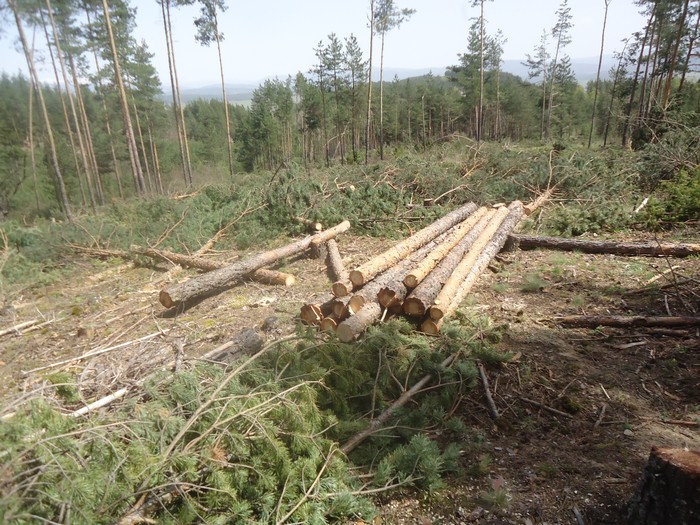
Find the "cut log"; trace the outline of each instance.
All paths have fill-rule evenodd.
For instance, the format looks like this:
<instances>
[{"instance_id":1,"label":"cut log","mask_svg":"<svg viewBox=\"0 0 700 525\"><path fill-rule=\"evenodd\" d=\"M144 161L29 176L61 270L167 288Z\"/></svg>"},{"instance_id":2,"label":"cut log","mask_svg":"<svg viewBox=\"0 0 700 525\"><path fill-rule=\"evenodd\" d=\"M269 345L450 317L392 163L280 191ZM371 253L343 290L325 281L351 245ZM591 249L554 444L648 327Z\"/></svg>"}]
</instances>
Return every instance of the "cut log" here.
<instances>
[{"instance_id":1,"label":"cut log","mask_svg":"<svg viewBox=\"0 0 700 525\"><path fill-rule=\"evenodd\" d=\"M393 266L413 252L466 218L477 209L476 204L470 203L446 215L440 219L376 257L350 272L350 279L355 287L359 288L382 272Z\"/></svg>"},{"instance_id":2,"label":"cut log","mask_svg":"<svg viewBox=\"0 0 700 525\"><path fill-rule=\"evenodd\" d=\"M338 245L335 239L331 239L326 242L327 250L327 262L333 281L342 281L348 279L348 273L344 266L338 247Z\"/></svg>"},{"instance_id":3,"label":"cut log","mask_svg":"<svg viewBox=\"0 0 700 525\"><path fill-rule=\"evenodd\" d=\"M608 254L638 256L663 256L684 257L700 254L700 244L641 243L635 243L604 241L599 241L520 235L511 235L512 240L520 249L527 250L542 248L566 251L577 251L594 254Z\"/></svg>"},{"instance_id":4,"label":"cut log","mask_svg":"<svg viewBox=\"0 0 700 525\"><path fill-rule=\"evenodd\" d=\"M254 281L266 284L284 286L288 287L294 285L296 281L296 277L292 274L261 268L247 275L247 277Z\"/></svg>"},{"instance_id":5,"label":"cut log","mask_svg":"<svg viewBox=\"0 0 700 525\"><path fill-rule=\"evenodd\" d=\"M653 447L639 487L628 507L627 516L627 523L631 525L688 525L700 523L700 451Z\"/></svg>"},{"instance_id":6,"label":"cut log","mask_svg":"<svg viewBox=\"0 0 700 525\"><path fill-rule=\"evenodd\" d=\"M381 318L382 312L380 305L376 302L368 302L354 315L350 317L338 325L336 332L339 339L343 342L351 342L366 330L370 326L374 324Z\"/></svg>"},{"instance_id":7,"label":"cut log","mask_svg":"<svg viewBox=\"0 0 700 525\"><path fill-rule=\"evenodd\" d=\"M521 201L515 201L508 206L508 215L502 223L493 237L488 243L475 261L446 308L442 305L434 305L430 310L430 319L435 322L434 326L424 322L423 324L427 333L434 329L439 331L445 318L455 312L460 304L469 292L481 273L498 253L504 245L508 236L522 219L524 212Z\"/></svg>"},{"instance_id":8,"label":"cut log","mask_svg":"<svg viewBox=\"0 0 700 525\"><path fill-rule=\"evenodd\" d=\"M332 308L336 298L329 294L326 294L314 302L305 304L301 307L300 314L300 318L306 325L319 325L322 319L327 316L332 314Z\"/></svg>"},{"instance_id":9,"label":"cut log","mask_svg":"<svg viewBox=\"0 0 700 525\"><path fill-rule=\"evenodd\" d=\"M605 326L625 328L654 327L681 327L700 326L700 317L684 316L653 316L649 317L645 316L593 316L572 315L554 319L559 323L566 326L594 328L600 326Z\"/></svg>"},{"instance_id":10,"label":"cut log","mask_svg":"<svg viewBox=\"0 0 700 525\"><path fill-rule=\"evenodd\" d=\"M469 232L488 211L486 207L481 207L452 231L449 237L432 251L429 255L406 276L404 280L405 287L414 288L419 285L422 281Z\"/></svg>"},{"instance_id":11,"label":"cut log","mask_svg":"<svg viewBox=\"0 0 700 525\"><path fill-rule=\"evenodd\" d=\"M503 207L498 209L495 215L489 222L467 253L454 270L435 299L433 304L430 308L429 312L432 319L437 320L444 316L444 311L448 308L461 284L474 266L475 262L495 235L501 224L505 219L508 214L508 208Z\"/></svg>"},{"instance_id":12,"label":"cut log","mask_svg":"<svg viewBox=\"0 0 700 525\"><path fill-rule=\"evenodd\" d=\"M305 226L311 232L322 232L323 228L322 224L299 216L300 217L295 217L295 221Z\"/></svg>"},{"instance_id":13,"label":"cut log","mask_svg":"<svg viewBox=\"0 0 700 525\"><path fill-rule=\"evenodd\" d=\"M357 312L365 302L372 301L377 301L382 289L388 288L395 289L402 285L402 283L408 271L421 261L433 250L450 235L449 231L443 233L425 245L411 253L407 258L401 261L393 267L387 270L367 284L351 297L348 306L352 312Z\"/></svg>"},{"instance_id":14,"label":"cut log","mask_svg":"<svg viewBox=\"0 0 700 525\"><path fill-rule=\"evenodd\" d=\"M132 253L170 262L180 266L201 269L207 271L212 271L226 267L228 263L212 260L197 256L189 256L170 251L151 248L145 248L131 245L130 252ZM292 274L261 268L246 275L246 277L254 281L273 285L292 286L296 280Z\"/></svg>"},{"instance_id":15,"label":"cut log","mask_svg":"<svg viewBox=\"0 0 700 525\"><path fill-rule=\"evenodd\" d=\"M342 320L349 316L353 312L349 312L348 305L350 297L347 296L342 298L333 298L331 305L331 314L336 318Z\"/></svg>"},{"instance_id":16,"label":"cut log","mask_svg":"<svg viewBox=\"0 0 700 525\"><path fill-rule=\"evenodd\" d=\"M202 297L233 285L246 275L258 269L271 264L283 258L304 251L313 241L318 240L324 242L349 229L350 225L349 221L344 222L325 231L268 252L264 252L255 256L193 278L185 282L167 287L161 290L159 299L162 305L168 308L180 305L187 301Z\"/></svg>"},{"instance_id":17,"label":"cut log","mask_svg":"<svg viewBox=\"0 0 700 525\"><path fill-rule=\"evenodd\" d=\"M352 283L348 278L347 280L334 282L332 286L332 292L336 297L340 298L348 296L353 291L354 287Z\"/></svg>"},{"instance_id":18,"label":"cut log","mask_svg":"<svg viewBox=\"0 0 700 525\"><path fill-rule=\"evenodd\" d=\"M433 270L408 296L404 301L403 307L406 314L410 316L421 317L427 312L449 277L479 236L495 214L497 210L488 210L469 233L459 242Z\"/></svg>"}]
</instances>

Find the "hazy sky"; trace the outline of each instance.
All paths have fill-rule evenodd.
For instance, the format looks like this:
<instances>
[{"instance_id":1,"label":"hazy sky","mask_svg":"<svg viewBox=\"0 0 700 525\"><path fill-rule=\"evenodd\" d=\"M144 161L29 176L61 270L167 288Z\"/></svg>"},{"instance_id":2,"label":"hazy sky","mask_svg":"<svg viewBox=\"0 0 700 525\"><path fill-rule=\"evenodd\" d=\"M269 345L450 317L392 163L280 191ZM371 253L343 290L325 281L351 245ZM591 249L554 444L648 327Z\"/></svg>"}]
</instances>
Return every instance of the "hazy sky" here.
<instances>
[{"instance_id":1,"label":"hazy sky","mask_svg":"<svg viewBox=\"0 0 700 525\"><path fill-rule=\"evenodd\" d=\"M333 31L341 38L355 34L366 53L369 47L369 30L367 26L369 0L228 0L229 10L219 18L224 36L223 48L225 76L228 83L257 83L268 77L278 76L283 78L298 71L307 72L315 62L313 48ZM432 68L436 74L442 74L446 66L456 64L458 54L465 51L470 18L478 16L478 8L471 8L471 0L396 0L397 6L415 8L416 12L408 22L386 36L385 68ZM488 33L492 34L501 29L507 39L504 58L522 60L537 44L544 29L550 30L555 22L555 13L562 0L495 0L484 5ZM204 48L195 41L192 20L199 14L196 6L174 10L175 46L181 83L189 88L218 82L218 64L215 48ZM571 32L573 42L564 50L573 58L598 57L605 0L569 0L574 26ZM136 38L145 40L155 56L153 60L163 83L167 83L167 60L159 7L156 1L131 0L138 10ZM632 0L611 0L609 9L605 51L607 55L622 48L620 40L643 28L644 22ZM0 69L13 73L26 68L22 56L15 53L4 53L0 59ZM3 43L5 48L16 46L14 26L4 22ZM379 42L377 38L375 64L379 61ZM43 77L49 78L48 69Z\"/></svg>"}]
</instances>

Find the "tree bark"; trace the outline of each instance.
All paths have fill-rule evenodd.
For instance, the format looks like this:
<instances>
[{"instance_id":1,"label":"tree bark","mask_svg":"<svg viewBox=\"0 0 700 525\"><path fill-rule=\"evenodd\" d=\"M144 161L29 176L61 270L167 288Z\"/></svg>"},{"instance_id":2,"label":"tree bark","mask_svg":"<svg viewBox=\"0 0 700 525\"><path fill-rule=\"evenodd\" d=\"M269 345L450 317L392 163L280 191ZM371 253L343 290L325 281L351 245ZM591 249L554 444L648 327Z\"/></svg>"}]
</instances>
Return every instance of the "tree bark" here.
<instances>
[{"instance_id":1,"label":"tree bark","mask_svg":"<svg viewBox=\"0 0 700 525\"><path fill-rule=\"evenodd\" d=\"M369 327L375 323L381 318L382 310L381 306L376 302L368 302L354 315L350 317L338 325L336 332L339 339L343 342L349 342L355 339Z\"/></svg>"},{"instance_id":2,"label":"tree bark","mask_svg":"<svg viewBox=\"0 0 700 525\"><path fill-rule=\"evenodd\" d=\"M447 255L475 226L479 221L488 211L486 207L481 207L470 216L451 232L450 236L442 243L438 246L405 277L404 282L405 286L409 288L414 288L420 284L425 278Z\"/></svg>"},{"instance_id":3,"label":"tree bark","mask_svg":"<svg viewBox=\"0 0 700 525\"><path fill-rule=\"evenodd\" d=\"M326 242L327 251L326 260L331 278L334 282L346 282L349 280L348 273L344 266L338 247L337 243L335 239L331 239Z\"/></svg>"},{"instance_id":4,"label":"tree bark","mask_svg":"<svg viewBox=\"0 0 700 525\"><path fill-rule=\"evenodd\" d=\"M18 8L15 0L8 0L8 4L13 13L32 82L37 94L46 130L50 151L50 160L55 179L56 177L57 197L60 205L68 220L72 222L73 217L68 198L63 177L61 171L51 124L41 85L36 70L32 52L31 52L26 39Z\"/></svg>"},{"instance_id":5,"label":"tree bark","mask_svg":"<svg viewBox=\"0 0 700 525\"><path fill-rule=\"evenodd\" d=\"M623 328L640 327L677 327L700 326L700 317L680 316L667 317L662 316L587 316L572 315L558 318L555 320L559 323L566 326L594 328L600 326L606 326Z\"/></svg>"},{"instance_id":6,"label":"tree bark","mask_svg":"<svg viewBox=\"0 0 700 525\"><path fill-rule=\"evenodd\" d=\"M274 250L268 251L194 278L182 283L164 288L160 293L160 303L168 308L180 305L186 301L202 297L217 290L232 286L244 276L258 269L271 264L285 257L304 251L313 241L318 240L326 241L349 229L350 224L347 220L340 224L323 232L295 242Z\"/></svg>"},{"instance_id":7,"label":"tree bark","mask_svg":"<svg viewBox=\"0 0 700 525\"><path fill-rule=\"evenodd\" d=\"M474 272L476 263L499 231L501 225L507 217L509 212L508 208L501 208L497 210L496 214L476 240L469 251L458 265L445 283L442 289L435 299L429 311L431 318L435 320L442 318L452 302L465 278ZM506 235L503 235L503 242L505 242Z\"/></svg>"},{"instance_id":8,"label":"tree bark","mask_svg":"<svg viewBox=\"0 0 700 525\"><path fill-rule=\"evenodd\" d=\"M631 525L688 525L700 522L700 451L653 447L639 487L628 508L627 515L627 523Z\"/></svg>"},{"instance_id":9,"label":"tree bark","mask_svg":"<svg viewBox=\"0 0 700 525\"><path fill-rule=\"evenodd\" d=\"M635 243L604 241L595 241L549 237L543 237L511 234L510 239L515 245L524 250L542 248L569 251L579 251L584 253L641 256L662 256L685 257L700 254L700 244L639 243Z\"/></svg>"},{"instance_id":10,"label":"tree bark","mask_svg":"<svg viewBox=\"0 0 700 525\"><path fill-rule=\"evenodd\" d=\"M473 213L478 208L474 203L468 204L446 215L425 228L354 270L350 272L350 279L356 288L362 286L383 271L393 266L413 252L452 227Z\"/></svg>"},{"instance_id":11,"label":"tree bark","mask_svg":"<svg viewBox=\"0 0 700 525\"><path fill-rule=\"evenodd\" d=\"M373 40L375 28L374 23L374 0L370 0L370 35L369 50L368 73L367 111L366 115L365 132L365 165L367 165L369 161L370 123L371 125L372 107L372 75L373 53Z\"/></svg>"},{"instance_id":12,"label":"tree bark","mask_svg":"<svg viewBox=\"0 0 700 525\"><path fill-rule=\"evenodd\" d=\"M496 210L489 210L474 227L447 255L437 266L409 295L404 302L403 308L405 313L410 316L419 317L425 315L449 277L487 225L494 217Z\"/></svg>"}]
</instances>

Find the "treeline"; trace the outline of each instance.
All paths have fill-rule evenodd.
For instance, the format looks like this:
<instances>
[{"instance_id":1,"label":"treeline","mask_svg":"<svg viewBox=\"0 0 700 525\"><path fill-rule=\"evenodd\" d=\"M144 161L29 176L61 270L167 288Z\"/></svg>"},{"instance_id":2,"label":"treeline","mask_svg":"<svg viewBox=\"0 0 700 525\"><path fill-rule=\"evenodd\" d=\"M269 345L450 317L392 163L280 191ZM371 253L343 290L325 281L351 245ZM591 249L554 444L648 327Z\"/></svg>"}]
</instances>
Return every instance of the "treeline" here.
<instances>
[{"instance_id":1,"label":"treeline","mask_svg":"<svg viewBox=\"0 0 700 525\"><path fill-rule=\"evenodd\" d=\"M555 27L543 29L541 41L527 58L529 77L526 81L501 70L505 34L489 32L486 21L491 2L474 0L479 13L468 30L468 46L445 74L404 80L383 78L383 49L391 44L390 31L410 22L412 9L399 9L392 0L370 0L371 33L378 41L379 80L370 78L370 61L356 37L330 34L311 51L317 57L312 70L284 79L267 80L255 90L248 108L227 103L224 72L221 68L222 99L181 103L174 40L170 24L173 8L194 3L190 0L160 0L164 37L168 43L170 104L162 100L162 88L146 43L132 39L136 13L126 0L41 0L6 0L1 6L5 20L12 23L27 57L28 75L0 77L0 213L63 215L70 219L74 208L93 210L115 198L166 192L203 183L226 174L243 181L243 171L274 170L292 162L313 166L365 162L390 150L423 149L456 133L478 140L533 140L642 146L663 134L668 117L691 119L700 112L700 85L692 74L698 63L698 3L687 0L639 0L648 22L617 51L617 66L584 87L575 78L567 52L573 22L566 0L558 7ZM200 14L193 22L197 40L221 55L219 14L227 8L223 0L199 0ZM35 46L41 40L52 81L40 82Z\"/></svg>"}]
</instances>

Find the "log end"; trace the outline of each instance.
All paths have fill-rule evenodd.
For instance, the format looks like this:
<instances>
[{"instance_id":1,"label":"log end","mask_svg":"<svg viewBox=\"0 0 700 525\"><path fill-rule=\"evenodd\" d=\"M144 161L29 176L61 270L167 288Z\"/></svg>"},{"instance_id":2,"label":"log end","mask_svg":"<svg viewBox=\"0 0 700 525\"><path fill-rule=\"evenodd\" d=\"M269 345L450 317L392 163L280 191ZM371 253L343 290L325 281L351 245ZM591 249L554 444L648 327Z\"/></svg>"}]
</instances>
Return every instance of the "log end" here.
<instances>
[{"instance_id":1,"label":"log end","mask_svg":"<svg viewBox=\"0 0 700 525\"><path fill-rule=\"evenodd\" d=\"M442 322L440 321L435 321L431 319L426 319L421 325L421 331L428 335L439 335Z\"/></svg>"},{"instance_id":2,"label":"log end","mask_svg":"<svg viewBox=\"0 0 700 525\"><path fill-rule=\"evenodd\" d=\"M393 306L397 303L398 299L395 292L389 288L384 287L378 293L377 297L380 305L386 308L389 308Z\"/></svg>"},{"instance_id":3,"label":"log end","mask_svg":"<svg viewBox=\"0 0 700 525\"><path fill-rule=\"evenodd\" d=\"M404 279L403 284L408 288L412 289L418 286L420 283L416 275L410 274L408 274Z\"/></svg>"},{"instance_id":4,"label":"log end","mask_svg":"<svg viewBox=\"0 0 700 525\"><path fill-rule=\"evenodd\" d=\"M338 298L347 296L351 293L353 288L351 282L343 281L338 281L332 284L332 292L334 296Z\"/></svg>"},{"instance_id":5,"label":"log end","mask_svg":"<svg viewBox=\"0 0 700 525\"><path fill-rule=\"evenodd\" d=\"M353 329L345 324L346 323L342 323L336 327L336 333L340 341L347 343L351 342L355 339L356 335Z\"/></svg>"},{"instance_id":6,"label":"log end","mask_svg":"<svg viewBox=\"0 0 700 525\"><path fill-rule=\"evenodd\" d=\"M445 308L439 305L434 305L430 307L429 311L429 315L432 320L437 321L441 319L445 316Z\"/></svg>"},{"instance_id":7,"label":"log end","mask_svg":"<svg viewBox=\"0 0 700 525\"><path fill-rule=\"evenodd\" d=\"M420 317L426 314L426 308L422 301L418 299L413 297L409 297L404 301L403 306L403 310L405 314L414 317Z\"/></svg>"},{"instance_id":8,"label":"log end","mask_svg":"<svg viewBox=\"0 0 700 525\"><path fill-rule=\"evenodd\" d=\"M307 304L302 306L300 313L300 318L305 324L314 326L320 324L323 318L323 316L320 307L317 305L311 304Z\"/></svg>"},{"instance_id":9,"label":"log end","mask_svg":"<svg viewBox=\"0 0 700 525\"><path fill-rule=\"evenodd\" d=\"M319 327L321 331L336 331L337 329L337 321L334 319L329 317L325 317L321 322Z\"/></svg>"},{"instance_id":10,"label":"log end","mask_svg":"<svg viewBox=\"0 0 700 525\"><path fill-rule=\"evenodd\" d=\"M355 288L362 287L366 283L364 275L362 271L358 270L352 270L349 274L349 278Z\"/></svg>"},{"instance_id":11,"label":"log end","mask_svg":"<svg viewBox=\"0 0 700 525\"><path fill-rule=\"evenodd\" d=\"M162 289L159 294L159 300L162 305L167 308L171 308L176 305L175 304L175 303L172 299L169 293L166 289Z\"/></svg>"},{"instance_id":12,"label":"log end","mask_svg":"<svg viewBox=\"0 0 700 525\"><path fill-rule=\"evenodd\" d=\"M348 307L351 313L357 313L362 307L366 303L366 299L360 295L355 295L348 301Z\"/></svg>"}]
</instances>

